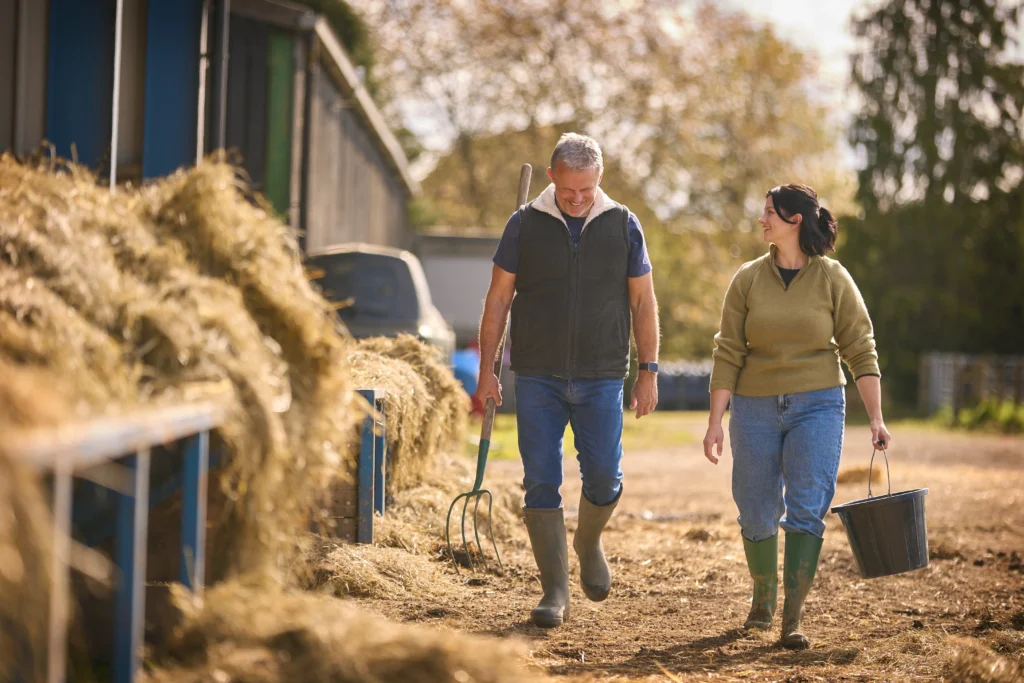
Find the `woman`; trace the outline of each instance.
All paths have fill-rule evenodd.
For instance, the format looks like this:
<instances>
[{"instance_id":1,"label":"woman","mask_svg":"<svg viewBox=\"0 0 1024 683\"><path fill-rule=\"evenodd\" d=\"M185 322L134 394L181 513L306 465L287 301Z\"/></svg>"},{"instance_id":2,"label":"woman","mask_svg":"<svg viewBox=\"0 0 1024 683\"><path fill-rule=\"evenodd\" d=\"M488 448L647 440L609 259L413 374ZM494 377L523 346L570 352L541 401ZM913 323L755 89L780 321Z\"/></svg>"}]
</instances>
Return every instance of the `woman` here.
<instances>
[{"instance_id":1,"label":"woman","mask_svg":"<svg viewBox=\"0 0 1024 683\"><path fill-rule=\"evenodd\" d=\"M711 383L711 415L704 443L705 456L716 465L723 446L722 418L731 398L730 439L734 459L732 481L747 562L753 581L752 608L743 628L770 629L777 603L778 527L785 529L784 598L781 645L797 650L811 645L799 629L804 602L815 575L825 527L823 519L834 493L844 433L846 381L839 362L844 360L853 375L871 421L872 445L877 449L892 443L882 418L880 378L871 321L859 291L846 268L824 254L834 251L837 224L829 211L819 205L815 190L803 185L785 185L769 190L760 222L769 253L740 267L727 290L715 351Z\"/></svg>"}]
</instances>

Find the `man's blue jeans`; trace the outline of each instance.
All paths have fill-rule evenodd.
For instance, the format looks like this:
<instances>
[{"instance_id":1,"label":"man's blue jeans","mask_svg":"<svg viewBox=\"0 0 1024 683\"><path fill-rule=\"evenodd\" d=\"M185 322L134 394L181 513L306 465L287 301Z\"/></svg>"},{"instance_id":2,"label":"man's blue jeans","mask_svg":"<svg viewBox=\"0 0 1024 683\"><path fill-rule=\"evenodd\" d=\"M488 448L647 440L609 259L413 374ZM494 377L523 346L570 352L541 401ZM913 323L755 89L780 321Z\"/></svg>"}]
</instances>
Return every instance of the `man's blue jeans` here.
<instances>
[{"instance_id":1,"label":"man's blue jeans","mask_svg":"<svg viewBox=\"0 0 1024 683\"><path fill-rule=\"evenodd\" d=\"M842 386L829 389L767 397L732 396L729 427L733 461L732 482L733 496L739 510L739 523L744 537L755 542L769 538L777 533L780 525L787 531L823 536L825 525L823 520L834 494L844 435L845 395Z\"/></svg>"},{"instance_id":2,"label":"man's blue jeans","mask_svg":"<svg viewBox=\"0 0 1024 683\"><path fill-rule=\"evenodd\" d=\"M560 488L563 480L563 441L566 425L571 424L581 470L584 494L591 503L602 506L615 501L621 489L622 471L623 379L572 380L547 376L515 375L516 408L519 447L524 467L525 507L555 509L561 506Z\"/></svg>"}]
</instances>

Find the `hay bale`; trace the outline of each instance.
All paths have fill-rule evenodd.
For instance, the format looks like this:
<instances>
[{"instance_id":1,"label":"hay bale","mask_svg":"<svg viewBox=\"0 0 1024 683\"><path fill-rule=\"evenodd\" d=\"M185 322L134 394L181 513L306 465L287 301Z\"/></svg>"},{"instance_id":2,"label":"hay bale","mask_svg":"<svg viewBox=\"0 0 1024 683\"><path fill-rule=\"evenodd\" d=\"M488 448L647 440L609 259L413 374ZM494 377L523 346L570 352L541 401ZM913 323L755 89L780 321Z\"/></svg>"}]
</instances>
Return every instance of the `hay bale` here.
<instances>
[{"instance_id":1,"label":"hay bale","mask_svg":"<svg viewBox=\"0 0 1024 683\"><path fill-rule=\"evenodd\" d=\"M359 611L346 602L313 594L284 592L263 586L229 582L208 590L201 607L179 591L179 603L184 615L183 623L159 658L166 666L145 675L153 683L180 683L221 680L258 682L297 681L341 683L516 683L537 680L516 661L527 652L518 644L394 624Z\"/></svg>"},{"instance_id":2,"label":"hay bale","mask_svg":"<svg viewBox=\"0 0 1024 683\"><path fill-rule=\"evenodd\" d=\"M1014 683L1024 680L1024 669L1021 665L999 655L976 641L961 638L952 640L953 649L949 664L949 674L943 679L951 683Z\"/></svg>"},{"instance_id":3,"label":"hay bale","mask_svg":"<svg viewBox=\"0 0 1024 683\"><path fill-rule=\"evenodd\" d=\"M878 484L882 483L883 477L882 468L874 468L872 469L867 466L859 465L860 466L846 467L840 469L837 476L837 484L849 484L868 483L869 477L872 484Z\"/></svg>"},{"instance_id":4,"label":"hay bale","mask_svg":"<svg viewBox=\"0 0 1024 683\"><path fill-rule=\"evenodd\" d=\"M227 389L228 421L217 434L229 456L219 481L231 504L210 516L220 521L221 538L210 558L210 578L253 571L279 573L296 556L295 534L328 491L350 451L355 419L344 342L327 304L305 279L293 234L262 207L247 202L233 167L211 161L138 190L98 188L93 177L74 167L64 173L22 165L5 155L0 161L0 357L21 365L44 367L59 375L81 413L99 413L202 396Z\"/></svg>"},{"instance_id":5,"label":"hay bale","mask_svg":"<svg viewBox=\"0 0 1024 683\"><path fill-rule=\"evenodd\" d=\"M466 440L471 403L470 399L450 369L439 361L435 350L410 335L401 335L396 338L376 338L361 340L358 344L360 349L405 362L424 379L428 393L433 399L425 427L423 440L429 449L436 443L436 450L421 454L429 462L441 451L453 448L461 449Z\"/></svg>"},{"instance_id":6,"label":"hay bale","mask_svg":"<svg viewBox=\"0 0 1024 683\"><path fill-rule=\"evenodd\" d=\"M436 429L431 430L430 425L436 421L435 397L427 388L424 378L408 363L353 345L347 355L354 383L358 388L376 388L385 390L386 437L389 449L391 481L397 491L416 485L429 462L445 444L439 442Z\"/></svg>"}]
</instances>

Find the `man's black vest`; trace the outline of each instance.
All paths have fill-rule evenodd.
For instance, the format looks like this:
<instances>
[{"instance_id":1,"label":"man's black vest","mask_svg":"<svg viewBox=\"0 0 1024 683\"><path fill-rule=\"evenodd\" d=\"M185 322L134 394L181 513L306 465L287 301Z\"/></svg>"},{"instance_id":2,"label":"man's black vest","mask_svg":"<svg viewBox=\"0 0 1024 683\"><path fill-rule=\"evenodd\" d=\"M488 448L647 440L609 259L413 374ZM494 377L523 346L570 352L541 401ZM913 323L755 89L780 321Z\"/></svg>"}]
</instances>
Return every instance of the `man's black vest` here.
<instances>
[{"instance_id":1,"label":"man's black vest","mask_svg":"<svg viewBox=\"0 0 1024 683\"><path fill-rule=\"evenodd\" d=\"M593 219L583 230L576 248L564 223L552 216L535 208L532 202L522 208L516 288L511 314L511 368L518 374L538 374L578 379L623 378L628 374L631 315L628 290L628 263L630 247L628 232L628 209L620 205Z\"/></svg>"}]
</instances>

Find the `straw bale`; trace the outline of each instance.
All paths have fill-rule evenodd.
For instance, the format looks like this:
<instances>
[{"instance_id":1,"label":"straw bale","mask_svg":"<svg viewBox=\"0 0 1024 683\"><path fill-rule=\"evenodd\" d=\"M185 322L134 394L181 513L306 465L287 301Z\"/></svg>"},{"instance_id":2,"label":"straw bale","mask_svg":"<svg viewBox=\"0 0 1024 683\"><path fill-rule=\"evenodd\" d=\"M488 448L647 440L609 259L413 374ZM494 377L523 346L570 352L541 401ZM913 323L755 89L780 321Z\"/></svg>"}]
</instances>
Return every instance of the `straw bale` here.
<instances>
[{"instance_id":1,"label":"straw bale","mask_svg":"<svg viewBox=\"0 0 1024 683\"><path fill-rule=\"evenodd\" d=\"M399 491L415 484L432 457L445 445L437 441L437 429L431 431L430 424L437 420L434 395L428 390L424 379L409 363L352 345L347 356L354 383L358 388L376 388L385 390L386 438L389 450L392 486Z\"/></svg>"},{"instance_id":2,"label":"straw bale","mask_svg":"<svg viewBox=\"0 0 1024 683\"><path fill-rule=\"evenodd\" d=\"M270 587L227 582L208 591L201 606L179 591L179 603L185 617L161 658L168 665L145 676L154 683L228 680L256 682L297 681L343 683L518 683L537 679L516 661L527 653L520 643L487 639L395 624L357 610L347 602L310 593L283 592Z\"/></svg>"},{"instance_id":3,"label":"straw bale","mask_svg":"<svg viewBox=\"0 0 1024 683\"><path fill-rule=\"evenodd\" d=\"M466 440L469 413L471 406L470 399L450 369L440 362L435 349L421 342L411 335L401 335L396 338L374 338L359 341L359 348L408 363L425 381L428 394L434 398L424 438L427 444L437 443L440 451L453 448L461 449ZM429 459L434 458L435 452L424 455Z\"/></svg>"},{"instance_id":4,"label":"straw bale","mask_svg":"<svg viewBox=\"0 0 1024 683\"><path fill-rule=\"evenodd\" d=\"M845 467L840 469L837 475L837 484L848 484L867 483L870 477L871 484L880 484L883 480L883 475L882 468L869 468L868 466L858 465L860 466Z\"/></svg>"},{"instance_id":5,"label":"straw bale","mask_svg":"<svg viewBox=\"0 0 1024 683\"><path fill-rule=\"evenodd\" d=\"M21 165L6 155L0 161L0 357L22 365L45 367L60 375L75 403L90 412L108 412L208 395L212 388L227 389L228 421L218 434L229 456L219 481L233 503L221 512L221 540L210 559L212 577L256 570L274 573L295 554L295 534L338 476L344 455L350 452L355 419L343 338L327 304L305 279L292 233L261 206L248 202L233 167L210 161L138 190L109 191L96 185L94 178L74 167L65 173Z\"/></svg>"}]
</instances>

